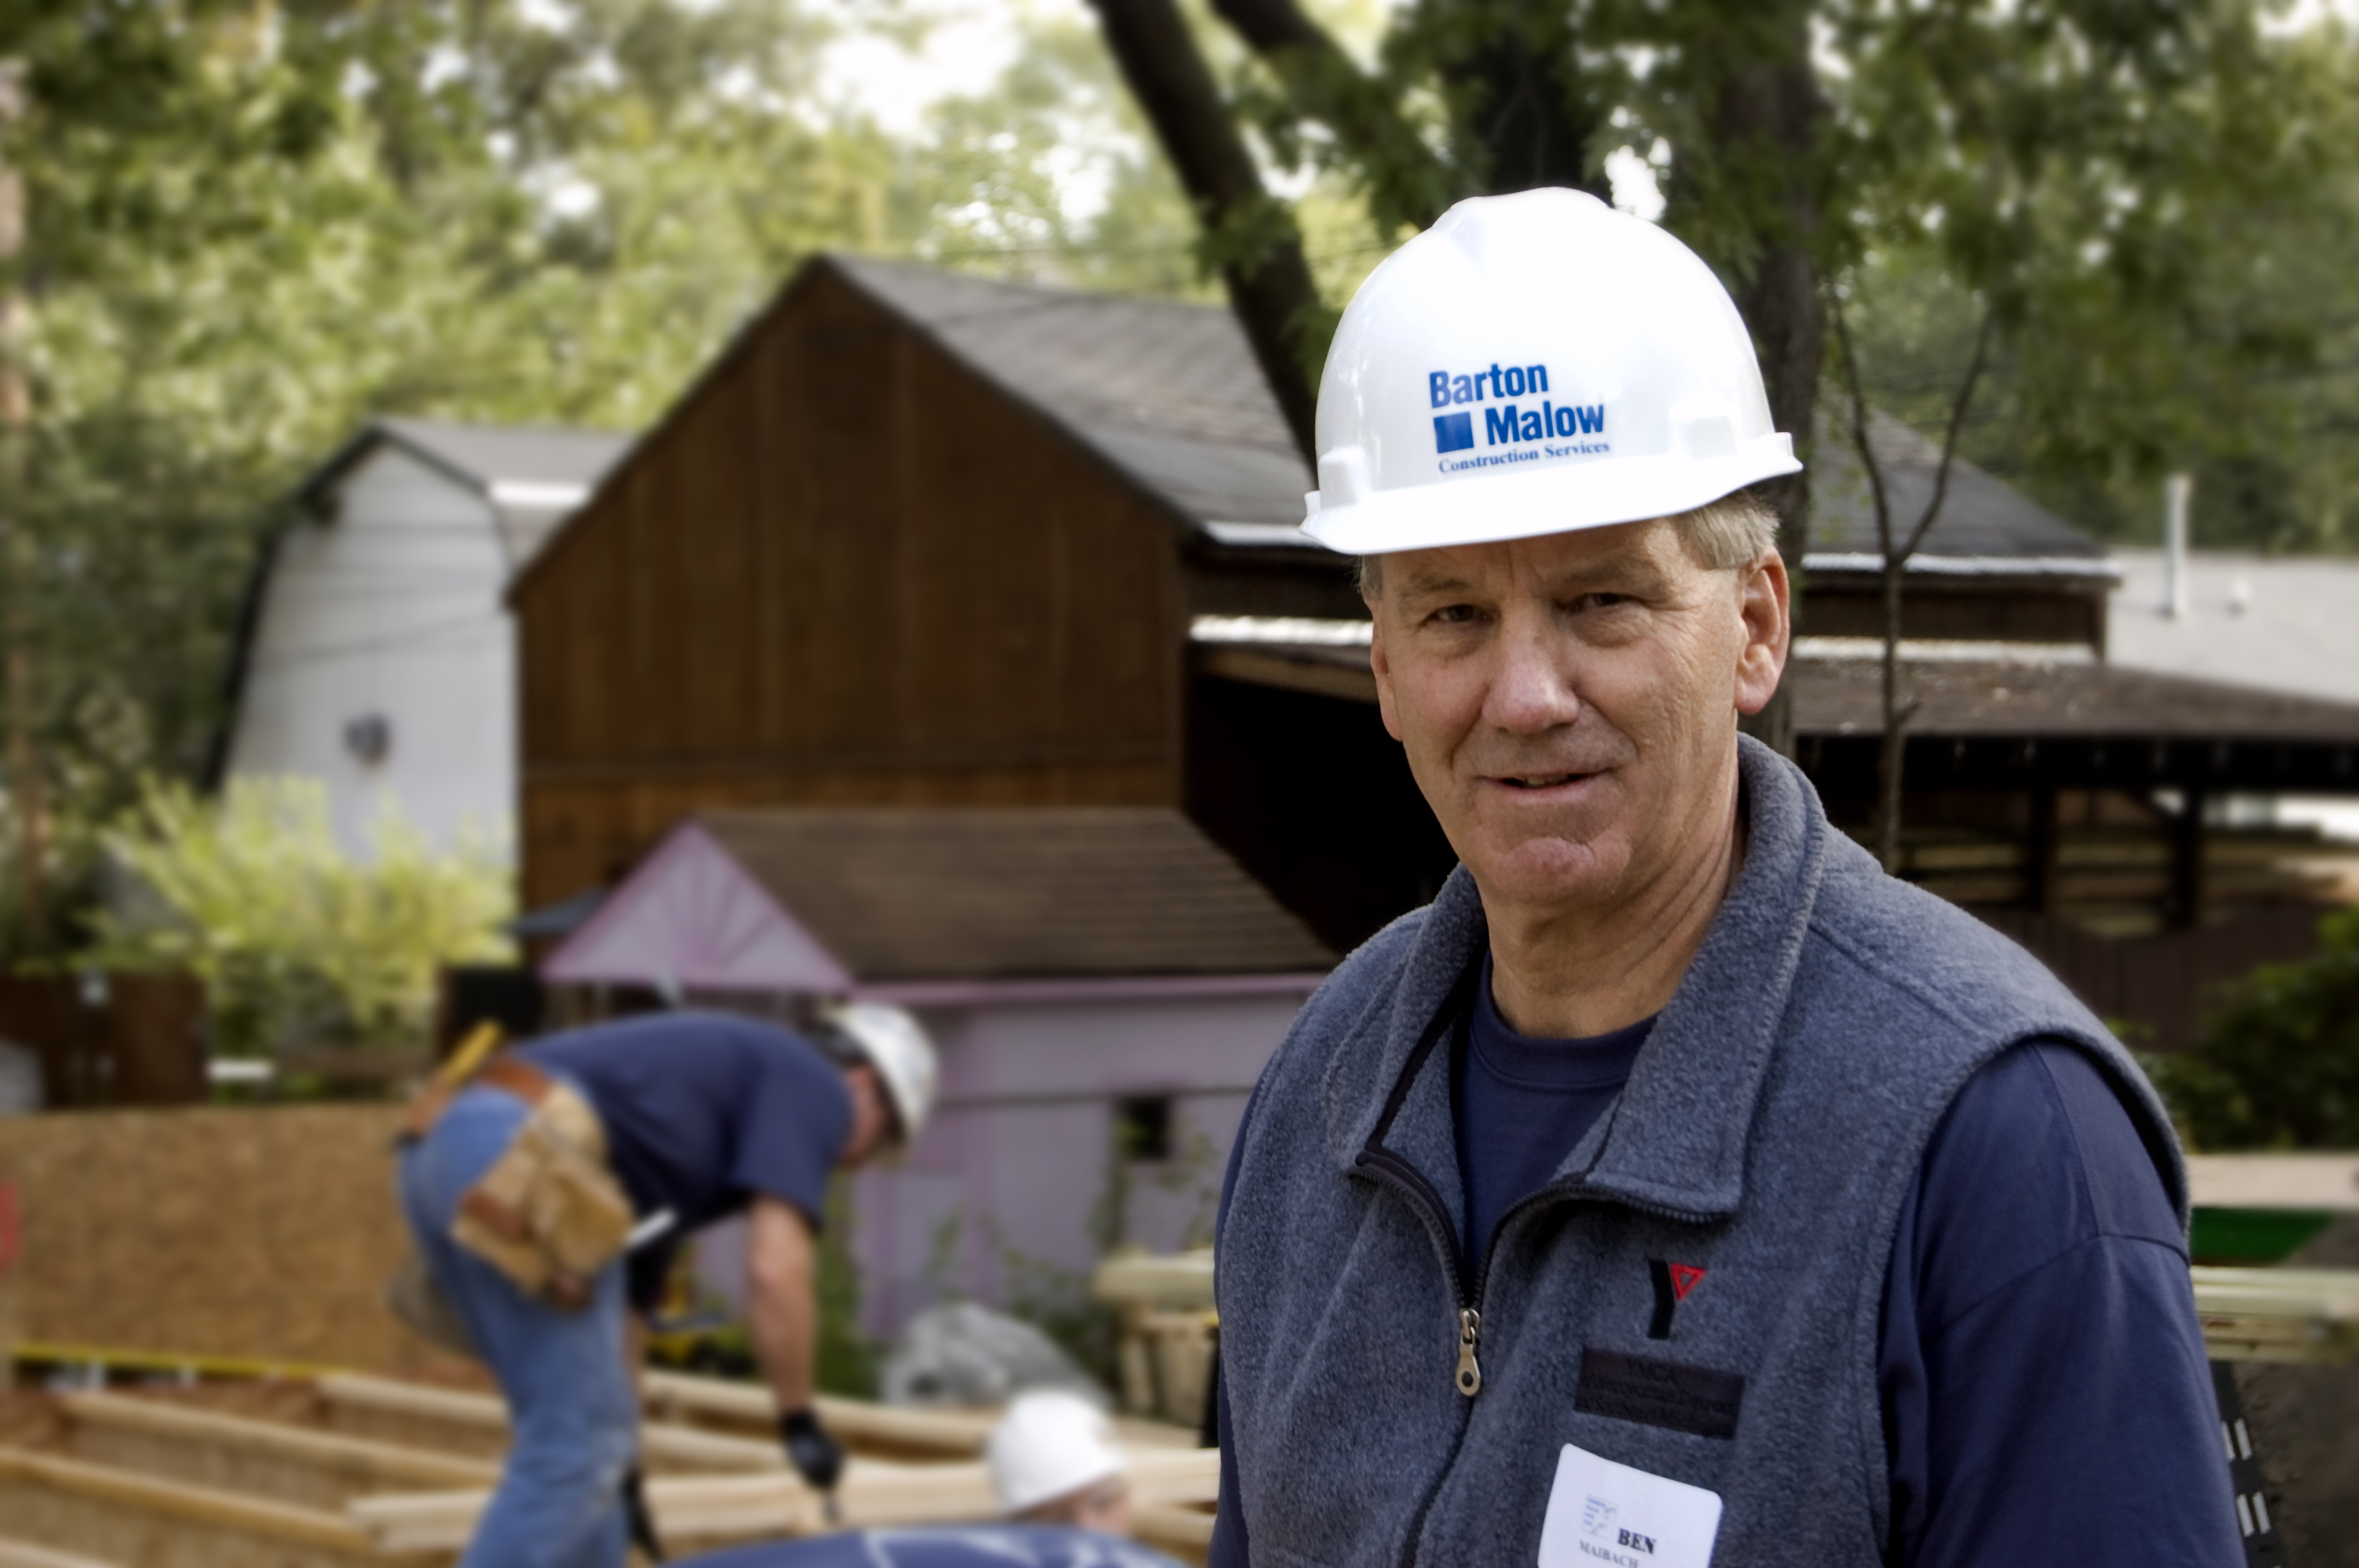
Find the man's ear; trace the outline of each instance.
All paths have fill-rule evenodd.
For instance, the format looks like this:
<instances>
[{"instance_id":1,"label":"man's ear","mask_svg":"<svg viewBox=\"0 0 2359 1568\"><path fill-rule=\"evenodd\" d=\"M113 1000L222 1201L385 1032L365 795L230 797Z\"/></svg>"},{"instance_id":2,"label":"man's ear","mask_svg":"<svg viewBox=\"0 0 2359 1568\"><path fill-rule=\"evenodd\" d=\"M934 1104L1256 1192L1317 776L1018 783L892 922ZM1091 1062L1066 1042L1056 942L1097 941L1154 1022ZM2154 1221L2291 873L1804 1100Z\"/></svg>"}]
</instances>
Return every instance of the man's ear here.
<instances>
[{"instance_id":1,"label":"man's ear","mask_svg":"<svg viewBox=\"0 0 2359 1568\"><path fill-rule=\"evenodd\" d=\"M1739 713L1753 716L1767 707L1777 689L1788 656L1790 635L1790 585L1783 558L1774 549L1737 571L1738 605L1745 640L1737 662L1734 704Z\"/></svg>"},{"instance_id":2,"label":"man's ear","mask_svg":"<svg viewBox=\"0 0 2359 1568\"><path fill-rule=\"evenodd\" d=\"M1385 624L1381 603L1374 599L1368 599L1374 629L1370 649L1370 665L1375 680L1381 718L1386 730L1397 742L1402 737L1385 644Z\"/></svg>"}]
</instances>

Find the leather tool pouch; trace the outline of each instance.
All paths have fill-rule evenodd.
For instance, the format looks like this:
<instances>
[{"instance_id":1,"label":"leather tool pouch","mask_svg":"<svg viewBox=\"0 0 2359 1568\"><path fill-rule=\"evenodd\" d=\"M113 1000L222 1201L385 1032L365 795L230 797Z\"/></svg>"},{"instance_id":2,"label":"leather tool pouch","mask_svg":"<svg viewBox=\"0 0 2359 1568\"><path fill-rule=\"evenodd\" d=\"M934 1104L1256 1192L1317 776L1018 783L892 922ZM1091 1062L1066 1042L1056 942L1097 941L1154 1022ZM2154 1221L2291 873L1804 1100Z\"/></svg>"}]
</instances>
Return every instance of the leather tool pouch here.
<instances>
[{"instance_id":1,"label":"leather tool pouch","mask_svg":"<svg viewBox=\"0 0 2359 1568\"><path fill-rule=\"evenodd\" d=\"M593 1108L573 1088L550 1081L506 1152L462 1197L451 1231L456 1243L495 1267L525 1292L559 1307L574 1311L587 1304L596 1274L623 1253L634 1221L630 1204L607 1165L604 1138Z\"/></svg>"}]
</instances>

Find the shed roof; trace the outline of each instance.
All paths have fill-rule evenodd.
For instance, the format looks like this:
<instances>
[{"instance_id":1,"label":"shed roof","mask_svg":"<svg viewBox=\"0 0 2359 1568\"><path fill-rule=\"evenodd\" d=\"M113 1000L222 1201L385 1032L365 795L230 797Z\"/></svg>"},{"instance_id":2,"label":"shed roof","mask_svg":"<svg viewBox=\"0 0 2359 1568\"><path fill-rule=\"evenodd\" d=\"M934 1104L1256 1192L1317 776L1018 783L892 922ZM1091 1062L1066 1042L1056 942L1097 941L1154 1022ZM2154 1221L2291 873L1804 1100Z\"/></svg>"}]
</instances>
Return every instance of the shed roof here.
<instances>
[{"instance_id":1,"label":"shed roof","mask_svg":"<svg viewBox=\"0 0 2359 1568\"><path fill-rule=\"evenodd\" d=\"M2194 552L2188 562L2189 590L2183 613L2171 614L2164 608L2165 552L2148 547L2117 551L2125 576L2109 601L2108 656L2121 665L2359 703L2359 559L2315 556L2271 557L2228 552Z\"/></svg>"},{"instance_id":2,"label":"shed roof","mask_svg":"<svg viewBox=\"0 0 2359 1568\"><path fill-rule=\"evenodd\" d=\"M1047 415L1199 525L1244 524L1293 530L1304 517L1303 494L1314 483L1234 315L1225 308L982 279L927 266L839 254L825 259L853 284L922 330L976 373Z\"/></svg>"},{"instance_id":3,"label":"shed roof","mask_svg":"<svg viewBox=\"0 0 2359 1568\"><path fill-rule=\"evenodd\" d=\"M486 426L396 416L372 418L303 482L298 493L308 501L319 502L369 454L387 444L405 451L488 501L497 519L512 572L524 567L629 448L632 437L607 432L547 427Z\"/></svg>"},{"instance_id":4,"label":"shed roof","mask_svg":"<svg viewBox=\"0 0 2359 1568\"><path fill-rule=\"evenodd\" d=\"M897 808L731 810L697 816L674 832L548 960L552 979L662 982L715 989L825 989L908 981L1297 974L1328 968L1335 956L1179 812L1150 808Z\"/></svg>"},{"instance_id":5,"label":"shed roof","mask_svg":"<svg viewBox=\"0 0 2359 1568\"><path fill-rule=\"evenodd\" d=\"M2110 579L2117 575L2102 544L2017 489L1964 459L1954 460L1941 510L1925 542L1923 571L1984 570L1992 575L2038 575ZM1872 492L1853 441L1830 429L1821 431L1810 460L1812 512L1807 567L1813 570L1875 569L1881 558ZM1894 416L1872 411L1868 443L1883 473L1892 524L1897 534L1910 529L1932 497L1940 447Z\"/></svg>"}]
</instances>

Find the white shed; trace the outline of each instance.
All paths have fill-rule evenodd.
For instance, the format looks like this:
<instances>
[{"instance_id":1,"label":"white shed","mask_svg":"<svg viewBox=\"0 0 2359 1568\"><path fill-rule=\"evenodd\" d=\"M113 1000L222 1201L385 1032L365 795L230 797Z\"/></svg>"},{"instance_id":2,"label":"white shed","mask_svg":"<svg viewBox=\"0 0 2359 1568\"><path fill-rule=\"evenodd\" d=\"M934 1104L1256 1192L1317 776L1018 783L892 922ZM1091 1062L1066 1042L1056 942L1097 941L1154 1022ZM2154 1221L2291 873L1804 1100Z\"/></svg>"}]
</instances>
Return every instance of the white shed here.
<instances>
[{"instance_id":1,"label":"white shed","mask_svg":"<svg viewBox=\"0 0 2359 1568\"><path fill-rule=\"evenodd\" d=\"M241 624L232 673L233 712L215 771L221 778L294 774L324 781L340 839L355 853L366 850L368 827L386 798L440 842L471 821L506 828L516 812L516 701L513 622L502 599L508 583L628 446L628 438L596 432L474 427L402 418L372 420L308 481L299 492L301 520L276 537L260 564Z\"/></svg>"}]
</instances>

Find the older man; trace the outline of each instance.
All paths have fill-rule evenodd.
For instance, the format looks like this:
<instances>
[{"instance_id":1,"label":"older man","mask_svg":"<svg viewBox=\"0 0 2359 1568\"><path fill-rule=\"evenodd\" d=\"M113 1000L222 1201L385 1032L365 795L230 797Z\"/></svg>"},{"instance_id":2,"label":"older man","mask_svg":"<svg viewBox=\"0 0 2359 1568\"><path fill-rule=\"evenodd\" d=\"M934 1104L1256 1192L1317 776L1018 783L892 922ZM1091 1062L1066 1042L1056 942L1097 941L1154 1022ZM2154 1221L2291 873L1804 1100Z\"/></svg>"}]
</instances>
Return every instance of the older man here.
<instances>
[{"instance_id":1,"label":"older man","mask_svg":"<svg viewBox=\"0 0 2359 1568\"><path fill-rule=\"evenodd\" d=\"M1759 1565L2229 1564L2242 1558L2184 1255L2184 1176L2165 1116L2126 1054L2041 967L1976 922L1894 880L1830 825L1801 773L1736 730L1773 695L1787 654L1789 586L1770 519L1742 488L1797 466L1770 417L1744 324L1704 265L1662 232L1569 191L1464 202L1376 271L1343 319L1322 384L1313 536L1362 557L1382 717L1463 863L1435 902L1372 939L1314 997L1263 1078L1234 1154L1219 1237L1224 1480L1215 1563Z\"/></svg>"}]
</instances>

